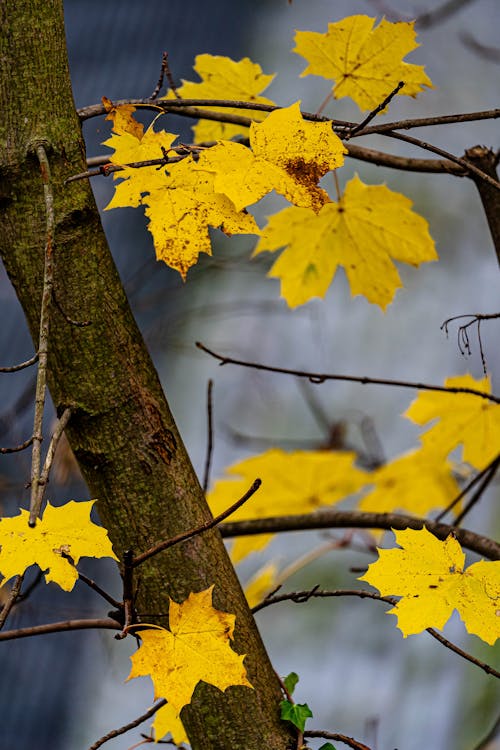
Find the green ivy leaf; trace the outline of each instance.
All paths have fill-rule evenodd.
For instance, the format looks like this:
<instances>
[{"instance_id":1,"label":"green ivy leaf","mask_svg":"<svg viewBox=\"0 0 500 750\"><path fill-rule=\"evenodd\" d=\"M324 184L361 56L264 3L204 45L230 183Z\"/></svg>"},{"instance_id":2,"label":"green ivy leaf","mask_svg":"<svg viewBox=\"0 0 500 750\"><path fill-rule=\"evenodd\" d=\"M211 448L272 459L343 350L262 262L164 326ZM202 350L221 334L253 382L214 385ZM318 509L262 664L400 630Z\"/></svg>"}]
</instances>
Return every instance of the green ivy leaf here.
<instances>
[{"instance_id":1,"label":"green ivy leaf","mask_svg":"<svg viewBox=\"0 0 500 750\"><path fill-rule=\"evenodd\" d=\"M289 694L292 695L297 684L299 680L299 677L296 672L292 672L284 678L283 682Z\"/></svg>"},{"instance_id":2,"label":"green ivy leaf","mask_svg":"<svg viewBox=\"0 0 500 750\"><path fill-rule=\"evenodd\" d=\"M314 715L307 704L294 704L287 700L283 700L280 704L281 710L281 719L290 721L295 726L302 732L304 731L306 720Z\"/></svg>"},{"instance_id":3,"label":"green ivy leaf","mask_svg":"<svg viewBox=\"0 0 500 750\"><path fill-rule=\"evenodd\" d=\"M329 742L327 742L320 747L319 750L336 750L336 748Z\"/></svg>"}]
</instances>

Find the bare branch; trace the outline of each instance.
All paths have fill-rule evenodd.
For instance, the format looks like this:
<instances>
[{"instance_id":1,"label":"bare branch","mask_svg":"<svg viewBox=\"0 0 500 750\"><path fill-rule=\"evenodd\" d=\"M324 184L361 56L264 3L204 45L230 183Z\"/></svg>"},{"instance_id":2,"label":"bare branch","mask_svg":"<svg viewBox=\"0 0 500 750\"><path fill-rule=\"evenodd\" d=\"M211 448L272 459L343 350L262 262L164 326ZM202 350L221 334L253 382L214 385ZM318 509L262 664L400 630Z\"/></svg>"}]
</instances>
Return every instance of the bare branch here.
<instances>
[{"instance_id":1,"label":"bare branch","mask_svg":"<svg viewBox=\"0 0 500 750\"><path fill-rule=\"evenodd\" d=\"M8 616L19 597L22 584L24 579L24 575L18 575L15 579L6 601L0 611L0 630L2 629ZM4 633L0 633L0 639L5 636L5 632L10 632L6 630Z\"/></svg>"},{"instance_id":2,"label":"bare branch","mask_svg":"<svg viewBox=\"0 0 500 750\"><path fill-rule=\"evenodd\" d=\"M235 503L228 508L222 513L203 524L195 528L182 533L151 548L135 558L132 562L132 567L136 567L151 557L175 545L215 527L237 510L240 507L258 490L261 485L261 479L256 479L247 492Z\"/></svg>"},{"instance_id":3,"label":"bare branch","mask_svg":"<svg viewBox=\"0 0 500 750\"><path fill-rule=\"evenodd\" d=\"M71 620L35 626L0 632L0 640L10 640L52 633L86 629L102 629L121 630L122 626L120 623L110 618L102 619L91 619Z\"/></svg>"},{"instance_id":4,"label":"bare branch","mask_svg":"<svg viewBox=\"0 0 500 750\"><path fill-rule=\"evenodd\" d=\"M291 592L287 594L278 594L269 597L252 609L254 613L268 606L285 601L291 601L295 603L305 603L313 598L327 598L348 596L349 597L368 598L390 604L395 607L399 601L396 597L383 596L370 591L353 589L349 590L338 590L328 591L320 590L317 586L310 590ZM440 634L434 628L427 628L426 631L434 638L447 648L463 658L481 669L486 673L495 677L500 678L500 673L490 665L476 658L458 647Z\"/></svg>"},{"instance_id":5,"label":"bare branch","mask_svg":"<svg viewBox=\"0 0 500 750\"><path fill-rule=\"evenodd\" d=\"M8 373L17 372L21 370L31 366L38 361L38 353L36 353L31 358L17 365L11 366L0 367L0 373Z\"/></svg>"},{"instance_id":6,"label":"bare branch","mask_svg":"<svg viewBox=\"0 0 500 750\"><path fill-rule=\"evenodd\" d=\"M220 366L230 364L273 373L284 374L307 379L314 384L321 384L327 381L340 381L353 382L365 385L380 385L449 393L467 393L500 404L500 398L478 390L468 388L448 387L408 381L374 378L366 376L356 376L335 374L319 373L271 366L256 362L241 360L219 354L205 346L200 342L196 342L196 347L200 349L219 361Z\"/></svg>"},{"instance_id":7,"label":"bare branch","mask_svg":"<svg viewBox=\"0 0 500 750\"><path fill-rule=\"evenodd\" d=\"M205 493L207 492L209 484L211 463L213 452L213 380L209 379L207 387L207 444L205 464L204 477L202 486Z\"/></svg>"},{"instance_id":8,"label":"bare branch","mask_svg":"<svg viewBox=\"0 0 500 750\"><path fill-rule=\"evenodd\" d=\"M34 527L40 508L37 504L39 493L42 433L43 414L45 405L48 340L49 334L50 314L53 280L53 250L55 221L54 208L54 199L51 181L50 167L44 146L40 144L36 147L36 152L40 166L44 193L46 216L45 262L40 317L38 354L39 360L36 386L31 475L30 517L29 524Z\"/></svg>"},{"instance_id":9,"label":"bare branch","mask_svg":"<svg viewBox=\"0 0 500 750\"><path fill-rule=\"evenodd\" d=\"M112 730L93 744L88 750L97 750L108 741L127 732L132 729L135 728L151 717L162 707L167 704L167 699L162 698L151 708L139 717L125 725L117 729Z\"/></svg>"},{"instance_id":10,"label":"bare branch","mask_svg":"<svg viewBox=\"0 0 500 750\"><path fill-rule=\"evenodd\" d=\"M33 436L32 436L21 444L13 447L0 447L0 454L7 454L12 453L19 452L26 449L33 444L33 440Z\"/></svg>"},{"instance_id":11,"label":"bare branch","mask_svg":"<svg viewBox=\"0 0 500 750\"><path fill-rule=\"evenodd\" d=\"M260 534L339 528L375 528L389 530L420 529L424 526L439 539L444 540L452 533L462 546L492 560L500 560L500 545L492 539L463 528L413 516L395 513L378 513L355 511L341 511L330 509L323 509L306 514L270 517L222 524L219 528L221 535L226 538Z\"/></svg>"}]
</instances>

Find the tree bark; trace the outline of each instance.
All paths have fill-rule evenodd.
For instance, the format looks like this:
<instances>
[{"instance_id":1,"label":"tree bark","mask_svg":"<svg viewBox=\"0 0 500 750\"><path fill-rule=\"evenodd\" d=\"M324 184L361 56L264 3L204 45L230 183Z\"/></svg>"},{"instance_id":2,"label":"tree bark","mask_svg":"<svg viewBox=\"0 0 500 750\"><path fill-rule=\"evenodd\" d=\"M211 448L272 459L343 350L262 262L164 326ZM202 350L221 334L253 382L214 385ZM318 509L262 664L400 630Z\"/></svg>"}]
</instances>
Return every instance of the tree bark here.
<instances>
[{"instance_id":1,"label":"tree bark","mask_svg":"<svg viewBox=\"0 0 500 750\"><path fill-rule=\"evenodd\" d=\"M66 177L85 170L85 150L74 106L68 73L62 3L58 0L4 0L0 5L0 248L5 267L22 305L34 342L38 341L46 224L42 182L35 150L42 143L49 156L55 200L54 288L57 302L51 309L47 380L58 415L68 406L73 412L66 432L92 495L98 498L98 511L119 556L127 549L139 552L169 537L205 522L210 517L206 502L174 422L154 368L134 320L106 242L91 190L84 180L65 185ZM139 568L141 580L137 604L139 611L166 613L170 596L177 602L214 584L214 607L236 614L235 651L246 653L245 666L254 689L233 686L224 693L203 683L197 687L193 703L181 712L193 750L284 750L293 746L294 738L285 722L279 720L280 687L217 529L157 555ZM69 319L92 322L84 327L73 325Z\"/></svg>"}]
</instances>

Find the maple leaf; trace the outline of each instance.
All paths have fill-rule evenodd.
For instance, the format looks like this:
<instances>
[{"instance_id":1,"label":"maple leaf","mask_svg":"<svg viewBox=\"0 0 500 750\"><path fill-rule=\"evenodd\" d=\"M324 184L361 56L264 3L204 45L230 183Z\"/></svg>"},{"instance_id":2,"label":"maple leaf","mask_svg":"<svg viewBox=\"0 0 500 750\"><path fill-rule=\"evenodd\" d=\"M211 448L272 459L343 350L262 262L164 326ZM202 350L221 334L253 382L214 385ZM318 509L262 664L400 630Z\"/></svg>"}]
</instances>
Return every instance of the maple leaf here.
<instances>
[{"instance_id":1,"label":"maple leaf","mask_svg":"<svg viewBox=\"0 0 500 750\"><path fill-rule=\"evenodd\" d=\"M125 167L122 171L114 173L114 178L121 180L115 187L115 194L105 210L120 207L144 205L149 222L148 228L153 237L157 258L178 271L184 279L190 267L196 263L200 252L211 255L211 244L208 227L220 227L225 234L244 233L260 233L253 218L245 212L236 210L229 198L214 192L214 176L208 173L195 170L193 161L191 155L180 162L168 165L168 170L156 166L137 168ZM162 158L170 149L177 136L163 131L156 132L150 127L141 138L132 132L124 130L111 136L104 144L115 150L110 159L111 163L123 165L130 163Z\"/></svg>"},{"instance_id":2,"label":"maple leaf","mask_svg":"<svg viewBox=\"0 0 500 750\"><path fill-rule=\"evenodd\" d=\"M420 392L403 416L422 426L431 420L439 419L438 423L430 427L421 437L421 442L426 448L445 456L459 445L463 444L463 460L478 469L482 469L494 459L499 452L500 420L500 405L475 395L466 393ZM491 390L490 380L487 376L480 380L476 380L469 374L451 377L445 380L445 386L455 388L468 388L490 394Z\"/></svg>"},{"instance_id":3,"label":"maple leaf","mask_svg":"<svg viewBox=\"0 0 500 750\"><path fill-rule=\"evenodd\" d=\"M387 513L396 510L403 510L419 516L425 516L432 510L444 507L459 494L460 489L452 474L452 465L434 452L420 449L409 452L374 470L371 475L371 481L375 486L358 502L358 508L363 511ZM461 507L457 504L454 509L458 512Z\"/></svg>"},{"instance_id":4,"label":"maple leaf","mask_svg":"<svg viewBox=\"0 0 500 750\"><path fill-rule=\"evenodd\" d=\"M371 302L384 308L393 300L396 290L403 285L392 259L417 266L421 263L436 260L437 254L425 219L411 210L412 203L408 198L390 190L384 185L367 186L356 175L347 185L340 202L326 202L318 213L306 208L289 207L271 217L263 231L253 255L286 247L269 272L270 277L281 279L281 294L292 308L303 304L315 296L323 297L332 281L338 266L343 266L349 282L352 295L361 294Z\"/></svg>"},{"instance_id":5,"label":"maple leaf","mask_svg":"<svg viewBox=\"0 0 500 750\"><path fill-rule=\"evenodd\" d=\"M491 645L500 637L500 561L475 563L464 570L465 556L459 544L451 534L442 542L425 528L418 530L394 531L397 543L403 549L379 550L379 559L370 565L366 574L358 579L366 581L379 590L381 595L393 595L402 597L395 607L386 613L398 616L398 626L404 637L421 632L429 627L441 629L456 608L468 632L476 635Z\"/></svg>"},{"instance_id":6,"label":"maple leaf","mask_svg":"<svg viewBox=\"0 0 500 750\"><path fill-rule=\"evenodd\" d=\"M181 720L177 714L175 709L169 702L156 712L153 724L151 725L155 733L156 740L161 739L169 733L175 745L179 745L182 743L190 743Z\"/></svg>"},{"instance_id":7,"label":"maple leaf","mask_svg":"<svg viewBox=\"0 0 500 750\"><path fill-rule=\"evenodd\" d=\"M424 67L403 62L403 58L418 46L415 40L414 22L404 22L392 23L383 19L377 27L373 29L375 19L362 15L356 15L328 25L328 33L298 31L295 36L296 46L293 51L304 57L310 63L300 76L312 74L336 81L332 91L335 98L350 97L357 103L361 110L374 110L396 87L401 80L405 84L398 93L415 97L425 86L432 88L432 83L424 71Z\"/></svg>"},{"instance_id":8,"label":"maple leaf","mask_svg":"<svg viewBox=\"0 0 500 750\"><path fill-rule=\"evenodd\" d=\"M253 102L261 104L274 105L273 101L260 95L263 90L269 86L275 75L264 75L260 65L254 63L247 57L237 62L228 57L202 54L196 56L194 69L202 80L198 82L182 81L182 86L177 89L177 93L180 97L190 99L218 99ZM193 128L194 138L196 143L230 139L237 135L248 135L248 127L230 123L202 120ZM250 117L259 121L265 118L266 113L256 110L209 106L205 109ZM169 92L165 99L175 98L173 92Z\"/></svg>"},{"instance_id":9,"label":"maple leaf","mask_svg":"<svg viewBox=\"0 0 500 750\"><path fill-rule=\"evenodd\" d=\"M343 155L348 152L338 137L334 134L330 122L316 123L304 120L300 111L300 101L288 107L270 113L262 123L253 123L250 127L250 149L240 144L224 140L201 154L196 168L215 173L214 190L228 196L238 210L256 202L273 189L296 205L310 207L317 211L329 197L316 183L329 171L343 165Z\"/></svg>"},{"instance_id":10,"label":"maple leaf","mask_svg":"<svg viewBox=\"0 0 500 750\"><path fill-rule=\"evenodd\" d=\"M170 599L169 610L169 630L151 625L139 632L143 645L131 656L132 666L128 679L143 676L151 676L155 691L155 698L165 697L178 716L183 707L190 702L196 685L201 680L217 687L222 691L233 685L252 687L247 678L243 662L245 655L239 655L231 649L229 641L233 639L235 620L235 615L213 609L212 604L213 586L201 592L191 594L181 605Z\"/></svg>"},{"instance_id":11,"label":"maple leaf","mask_svg":"<svg viewBox=\"0 0 500 750\"><path fill-rule=\"evenodd\" d=\"M225 509L247 490L249 485L258 477L262 479L262 486L256 494L232 515L233 521L311 512L320 507L330 505L356 492L367 483L367 474L354 466L355 454L351 452L297 451L288 453L280 449L273 448L259 455L248 458L226 469L226 473L239 478L217 480L207 497L212 513L216 515ZM267 534L238 539L233 544L231 557L235 563L251 552L264 548L273 535Z\"/></svg>"},{"instance_id":12,"label":"maple leaf","mask_svg":"<svg viewBox=\"0 0 500 750\"><path fill-rule=\"evenodd\" d=\"M144 132L144 126L133 118L133 114L136 110L135 105L121 105L115 106L111 100L103 96L102 101L107 113L105 120L113 121L113 131L117 134L130 133L140 140L142 139Z\"/></svg>"},{"instance_id":13,"label":"maple leaf","mask_svg":"<svg viewBox=\"0 0 500 750\"><path fill-rule=\"evenodd\" d=\"M75 567L63 554L68 555L76 565L82 557L110 557L117 560L105 529L91 522L90 512L96 500L82 502L70 501L62 506L54 507L48 503L42 517L32 529L28 524L29 512L23 509L18 516L0 519L0 571L4 578L3 584L14 576L23 574L30 565L37 564L45 573L46 582L54 581L65 591L71 591L79 575Z\"/></svg>"}]
</instances>

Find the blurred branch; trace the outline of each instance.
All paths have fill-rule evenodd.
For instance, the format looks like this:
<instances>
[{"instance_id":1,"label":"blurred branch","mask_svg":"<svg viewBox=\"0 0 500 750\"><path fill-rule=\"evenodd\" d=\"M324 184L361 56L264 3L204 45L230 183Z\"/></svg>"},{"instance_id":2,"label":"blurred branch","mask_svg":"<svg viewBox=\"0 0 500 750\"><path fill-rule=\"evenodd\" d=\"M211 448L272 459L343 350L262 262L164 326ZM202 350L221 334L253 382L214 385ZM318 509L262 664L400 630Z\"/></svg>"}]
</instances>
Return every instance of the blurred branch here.
<instances>
[{"instance_id":1,"label":"blurred branch","mask_svg":"<svg viewBox=\"0 0 500 750\"><path fill-rule=\"evenodd\" d=\"M469 49L480 57L491 62L500 63L500 48L485 45L479 42L468 32L461 32L459 36L461 42Z\"/></svg>"}]
</instances>

